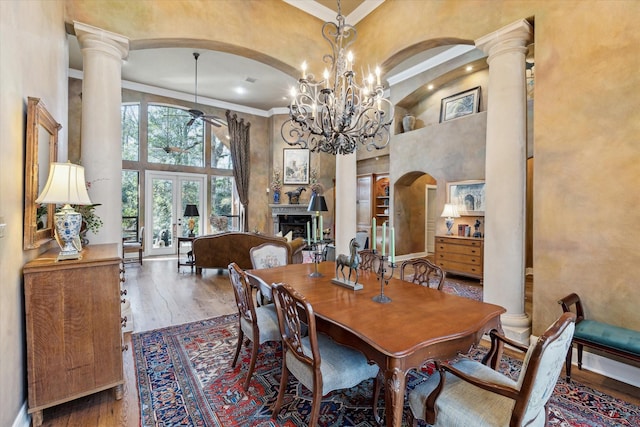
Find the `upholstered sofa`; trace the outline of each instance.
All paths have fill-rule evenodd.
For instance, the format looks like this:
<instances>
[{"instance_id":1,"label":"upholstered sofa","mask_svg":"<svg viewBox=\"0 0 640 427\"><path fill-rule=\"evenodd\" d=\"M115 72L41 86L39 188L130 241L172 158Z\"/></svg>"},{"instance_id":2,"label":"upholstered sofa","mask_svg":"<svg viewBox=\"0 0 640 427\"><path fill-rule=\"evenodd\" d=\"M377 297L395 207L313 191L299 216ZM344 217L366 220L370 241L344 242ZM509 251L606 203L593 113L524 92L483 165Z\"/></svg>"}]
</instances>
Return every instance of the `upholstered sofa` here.
<instances>
[{"instance_id":1,"label":"upholstered sofa","mask_svg":"<svg viewBox=\"0 0 640 427\"><path fill-rule=\"evenodd\" d=\"M288 263L303 263L303 250L305 243L302 238L296 238L289 242L286 238L269 236L261 234L245 232L228 232L198 237L193 241L193 254L195 259L196 273L201 274L203 268L226 269L231 262L236 262L241 269L251 269L252 265L249 252L251 248L267 242L285 246L288 250Z\"/></svg>"}]
</instances>

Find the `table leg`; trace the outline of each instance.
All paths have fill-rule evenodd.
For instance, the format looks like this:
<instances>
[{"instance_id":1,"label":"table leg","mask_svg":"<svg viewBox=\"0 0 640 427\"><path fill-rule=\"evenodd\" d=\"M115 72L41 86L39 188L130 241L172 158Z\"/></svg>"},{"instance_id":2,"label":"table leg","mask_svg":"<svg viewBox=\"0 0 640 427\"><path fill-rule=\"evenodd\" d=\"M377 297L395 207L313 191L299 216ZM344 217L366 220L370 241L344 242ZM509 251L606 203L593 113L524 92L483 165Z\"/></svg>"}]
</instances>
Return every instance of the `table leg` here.
<instances>
[{"instance_id":1,"label":"table leg","mask_svg":"<svg viewBox=\"0 0 640 427\"><path fill-rule=\"evenodd\" d=\"M397 367L395 368L391 368L385 371L385 392L386 426L400 427L402 423L404 400L404 396L406 385L406 373Z\"/></svg>"}]
</instances>

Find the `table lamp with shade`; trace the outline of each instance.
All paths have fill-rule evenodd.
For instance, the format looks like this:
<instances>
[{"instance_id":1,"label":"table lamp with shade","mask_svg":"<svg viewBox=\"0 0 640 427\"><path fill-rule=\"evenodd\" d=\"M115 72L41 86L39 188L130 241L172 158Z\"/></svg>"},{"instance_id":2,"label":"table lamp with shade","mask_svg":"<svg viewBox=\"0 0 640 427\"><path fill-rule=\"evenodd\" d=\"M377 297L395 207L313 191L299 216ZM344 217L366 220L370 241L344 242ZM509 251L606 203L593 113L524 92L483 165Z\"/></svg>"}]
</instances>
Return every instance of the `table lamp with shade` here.
<instances>
[{"instance_id":1,"label":"table lamp with shade","mask_svg":"<svg viewBox=\"0 0 640 427\"><path fill-rule=\"evenodd\" d=\"M195 227L195 222L194 217L199 217L199 213L196 204L187 204L184 213L183 217L189 217L188 225L189 231L188 237L195 237L194 229Z\"/></svg>"},{"instance_id":2,"label":"table lamp with shade","mask_svg":"<svg viewBox=\"0 0 640 427\"><path fill-rule=\"evenodd\" d=\"M307 211L311 212L315 212L318 221L314 220L314 234L316 237L319 236L319 240L323 240L323 226L321 212L329 211L324 196L313 192L308 207ZM319 228L319 233L316 232Z\"/></svg>"},{"instance_id":3,"label":"table lamp with shade","mask_svg":"<svg viewBox=\"0 0 640 427\"><path fill-rule=\"evenodd\" d=\"M88 205L92 204L87 191L85 178L84 167L68 162L66 163L51 163L47 181L42 191L34 203L41 204L60 204L64 205L60 211L55 214L56 239L61 248L57 260L79 259L82 247L79 235L82 223L82 215L74 210L71 205Z\"/></svg>"},{"instance_id":4,"label":"table lamp with shade","mask_svg":"<svg viewBox=\"0 0 640 427\"><path fill-rule=\"evenodd\" d=\"M445 223L447 227L447 235L453 235L451 229L454 223L454 218L458 218L460 217L459 213L455 204L445 204L441 217L445 217Z\"/></svg>"}]
</instances>

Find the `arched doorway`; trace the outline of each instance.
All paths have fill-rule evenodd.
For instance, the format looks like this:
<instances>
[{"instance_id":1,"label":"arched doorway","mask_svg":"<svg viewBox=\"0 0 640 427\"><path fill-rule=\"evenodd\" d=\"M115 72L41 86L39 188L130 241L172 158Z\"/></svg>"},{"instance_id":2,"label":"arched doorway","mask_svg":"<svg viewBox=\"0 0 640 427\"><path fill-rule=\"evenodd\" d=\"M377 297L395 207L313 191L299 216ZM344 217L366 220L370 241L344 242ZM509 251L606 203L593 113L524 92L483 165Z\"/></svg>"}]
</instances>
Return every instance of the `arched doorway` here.
<instances>
[{"instance_id":1,"label":"arched doorway","mask_svg":"<svg viewBox=\"0 0 640 427\"><path fill-rule=\"evenodd\" d=\"M394 226L396 230L396 252L398 256L424 256L433 251L435 234L435 223L437 216L436 194L437 180L427 173L420 171L413 171L404 175L397 180L394 186Z\"/></svg>"}]
</instances>

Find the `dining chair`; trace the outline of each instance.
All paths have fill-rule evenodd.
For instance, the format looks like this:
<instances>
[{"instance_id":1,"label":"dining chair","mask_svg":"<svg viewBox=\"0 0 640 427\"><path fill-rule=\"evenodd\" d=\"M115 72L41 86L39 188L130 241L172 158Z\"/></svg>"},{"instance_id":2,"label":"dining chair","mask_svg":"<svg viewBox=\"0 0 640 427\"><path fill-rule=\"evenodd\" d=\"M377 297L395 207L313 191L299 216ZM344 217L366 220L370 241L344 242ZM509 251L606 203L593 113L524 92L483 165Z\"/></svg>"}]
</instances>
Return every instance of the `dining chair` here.
<instances>
[{"instance_id":1,"label":"dining chair","mask_svg":"<svg viewBox=\"0 0 640 427\"><path fill-rule=\"evenodd\" d=\"M251 248L250 251L250 258L254 269L260 269L269 268L286 265L288 264L288 250L286 246L272 244L267 242ZM251 283L258 288L258 301L262 304L272 301L271 287L257 278L251 276Z\"/></svg>"},{"instance_id":2,"label":"dining chair","mask_svg":"<svg viewBox=\"0 0 640 427\"><path fill-rule=\"evenodd\" d=\"M417 419L424 420L435 427L480 425L485 426L545 426L548 416L547 404L552 394L573 336L576 316L573 312L564 314L536 340L532 338L529 347L507 338L494 330L490 332L491 348L481 362L465 358L453 363L435 363L440 375L433 375L426 381L416 386L408 396L412 425L417 426ZM504 343L526 353L518 379L515 381L496 370L499 364Z\"/></svg>"},{"instance_id":3,"label":"dining chair","mask_svg":"<svg viewBox=\"0 0 640 427\"><path fill-rule=\"evenodd\" d=\"M360 261L359 268L364 271L376 272L378 265L378 260L374 253L371 249L365 249L358 252L360 257Z\"/></svg>"},{"instance_id":4,"label":"dining chair","mask_svg":"<svg viewBox=\"0 0 640 427\"><path fill-rule=\"evenodd\" d=\"M279 392L273 411L272 417L276 419L281 407L290 372L308 389L312 391L312 404L308 422L309 427L316 427L322 397L334 390L351 388L370 378L374 378L373 409L378 422L378 417L376 405L380 392L382 381L378 378L379 368L374 364L369 364L364 354L354 349L337 343L325 334L317 332L315 314L312 306L304 296L287 284L280 283L273 285L273 293L283 347L282 370Z\"/></svg>"},{"instance_id":5,"label":"dining chair","mask_svg":"<svg viewBox=\"0 0 640 427\"><path fill-rule=\"evenodd\" d=\"M280 341L280 331L278 325L278 319L273 304L257 307L254 300L251 286L248 281L246 273L235 263L231 263L228 268L229 270L229 277L233 288L239 315L238 341L235 354L231 365L235 368L245 337L252 342L251 359L246 379L243 386L245 390L247 390L254 370L260 345L269 341Z\"/></svg>"},{"instance_id":6,"label":"dining chair","mask_svg":"<svg viewBox=\"0 0 640 427\"><path fill-rule=\"evenodd\" d=\"M122 242L123 250L123 260L126 253L138 252L138 261L141 266L143 262L144 240L144 227L145 226L141 227L138 235L137 240L125 240L124 237Z\"/></svg>"},{"instance_id":7,"label":"dining chair","mask_svg":"<svg viewBox=\"0 0 640 427\"><path fill-rule=\"evenodd\" d=\"M400 276L401 280L409 281L418 284L440 290L443 288L445 279L445 272L438 266L425 258L415 258L404 261L401 265L400 270Z\"/></svg>"}]
</instances>

